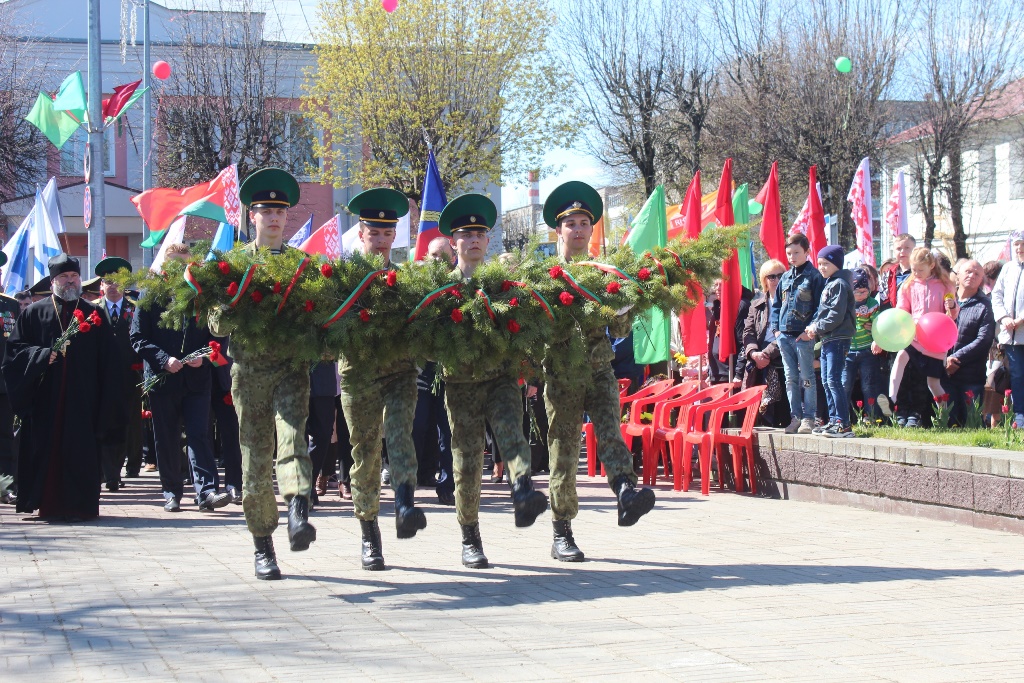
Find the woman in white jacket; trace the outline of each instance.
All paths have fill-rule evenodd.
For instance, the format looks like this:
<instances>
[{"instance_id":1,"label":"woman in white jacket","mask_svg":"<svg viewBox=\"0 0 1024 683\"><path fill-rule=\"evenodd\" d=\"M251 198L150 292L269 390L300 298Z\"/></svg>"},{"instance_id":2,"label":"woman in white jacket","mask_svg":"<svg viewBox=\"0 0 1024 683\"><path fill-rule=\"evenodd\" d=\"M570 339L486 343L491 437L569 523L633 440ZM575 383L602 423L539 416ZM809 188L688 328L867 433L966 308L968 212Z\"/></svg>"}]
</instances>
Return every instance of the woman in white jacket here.
<instances>
[{"instance_id":1,"label":"woman in white jacket","mask_svg":"<svg viewBox=\"0 0 1024 683\"><path fill-rule=\"evenodd\" d=\"M998 341L1002 346L1009 365L1010 382L1015 420L1018 425L1024 427L1024 228L1011 232L1011 238L1014 259L1004 265L992 291L991 300L998 331Z\"/></svg>"}]
</instances>

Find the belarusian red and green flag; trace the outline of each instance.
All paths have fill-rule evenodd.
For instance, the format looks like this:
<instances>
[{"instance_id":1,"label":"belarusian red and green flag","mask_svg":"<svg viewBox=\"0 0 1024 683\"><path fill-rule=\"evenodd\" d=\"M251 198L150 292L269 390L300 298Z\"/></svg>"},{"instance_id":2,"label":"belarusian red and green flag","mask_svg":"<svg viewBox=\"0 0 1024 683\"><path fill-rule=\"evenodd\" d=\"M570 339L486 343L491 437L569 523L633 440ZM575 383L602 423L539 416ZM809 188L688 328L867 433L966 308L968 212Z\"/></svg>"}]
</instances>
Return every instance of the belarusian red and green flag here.
<instances>
[{"instance_id":1,"label":"belarusian red and green flag","mask_svg":"<svg viewBox=\"0 0 1024 683\"><path fill-rule=\"evenodd\" d=\"M654 247L664 247L667 243L667 221L664 188L659 184L652 193L637 216L632 222L626 242L638 255ZM635 361L639 364L649 364L668 360L670 349L670 336L671 332L669 320L658 308L636 318L633 325Z\"/></svg>"},{"instance_id":2,"label":"belarusian red and green flag","mask_svg":"<svg viewBox=\"0 0 1024 683\"><path fill-rule=\"evenodd\" d=\"M239 227L241 218L237 169L236 165L231 165L220 172L213 180L182 189L152 188L132 198L137 210L151 231L150 237L141 244L145 248L152 248L160 243L170 225L178 216L185 215L201 216Z\"/></svg>"}]
</instances>

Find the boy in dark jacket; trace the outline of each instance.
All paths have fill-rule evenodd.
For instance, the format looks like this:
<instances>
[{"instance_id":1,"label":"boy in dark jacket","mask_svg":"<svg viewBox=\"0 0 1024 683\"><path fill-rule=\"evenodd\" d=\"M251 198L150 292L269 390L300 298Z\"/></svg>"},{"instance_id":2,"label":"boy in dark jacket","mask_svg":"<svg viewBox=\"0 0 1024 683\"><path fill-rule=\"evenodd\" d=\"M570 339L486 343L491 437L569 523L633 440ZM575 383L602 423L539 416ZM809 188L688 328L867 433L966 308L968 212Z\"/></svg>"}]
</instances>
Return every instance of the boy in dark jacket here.
<instances>
[{"instance_id":1,"label":"boy in dark jacket","mask_svg":"<svg viewBox=\"0 0 1024 683\"><path fill-rule=\"evenodd\" d=\"M777 342L782 355L787 394L792 414L792 420L785 430L787 434L813 432L817 402L817 396L814 365L814 342L805 332L818 307L824 285L823 277L808 260L810 246L807 237L802 234L795 234L788 239L786 249L787 258L793 266L782 276L771 310L771 328L777 332Z\"/></svg>"},{"instance_id":2,"label":"boy in dark jacket","mask_svg":"<svg viewBox=\"0 0 1024 683\"><path fill-rule=\"evenodd\" d=\"M805 333L811 338L817 337L821 342L821 371L828 408L829 424L814 431L830 438L854 437L850 423L849 403L841 380L845 362L855 330L854 316L856 305L848 271L843 270L844 252L839 245L829 245L818 252L818 269L825 282L817 312Z\"/></svg>"}]
</instances>

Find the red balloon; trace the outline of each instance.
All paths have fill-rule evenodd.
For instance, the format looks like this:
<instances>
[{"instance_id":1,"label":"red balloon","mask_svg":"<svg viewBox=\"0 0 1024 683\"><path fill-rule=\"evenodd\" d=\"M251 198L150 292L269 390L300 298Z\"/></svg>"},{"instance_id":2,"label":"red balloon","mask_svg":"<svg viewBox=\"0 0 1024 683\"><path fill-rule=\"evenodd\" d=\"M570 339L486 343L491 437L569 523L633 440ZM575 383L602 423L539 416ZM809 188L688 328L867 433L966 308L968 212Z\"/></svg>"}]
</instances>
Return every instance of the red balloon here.
<instances>
[{"instance_id":1,"label":"red balloon","mask_svg":"<svg viewBox=\"0 0 1024 683\"><path fill-rule=\"evenodd\" d=\"M171 66L165 61L161 60L154 63L152 68L152 72L155 77L160 80L166 80L171 74Z\"/></svg>"},{"instance_id":2,"label":"red balloon","mask_svg":"<svg viewBox=\"0 0 1024 683\"><path fill-rule=\"evenodd\" d=\"M381 4L383 8L389 14L394 12L397 8L398 4L398 0L381 0Z\"/></svg>"},{"instance_id":3,"label":"red balloon","mask_svg":"<svg viewBox=\"0 0 1024 683\"><path fill-rule=\"evenodd\" d=\"M956 344L958 334L956 324L946 313L932 312L924 315L917 321L917 334L916 339L925 351L934 354L944 354Z\"/></svg>"}]
</instances>

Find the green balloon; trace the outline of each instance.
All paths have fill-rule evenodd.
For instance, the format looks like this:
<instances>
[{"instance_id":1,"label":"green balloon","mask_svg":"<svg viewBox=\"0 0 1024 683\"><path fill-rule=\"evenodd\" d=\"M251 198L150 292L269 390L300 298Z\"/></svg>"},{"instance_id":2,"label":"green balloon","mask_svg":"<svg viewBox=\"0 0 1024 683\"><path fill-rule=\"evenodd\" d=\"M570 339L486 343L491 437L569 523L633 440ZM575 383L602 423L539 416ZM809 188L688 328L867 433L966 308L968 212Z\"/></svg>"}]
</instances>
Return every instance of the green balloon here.
<instances>
[{"instance_id":1,"label":"green balloon","mask_svg":"<svg viewBox=\"0 0 1024 683\"><path fill-rule=\"evenodd\" d=\"M849 73L852 69L852 64L851 59L845 56L841 56L835 60L835 69L841 73Z\"/></svg>"},{"instance_id":2,"label":"green balloon","mask_svg":"<svg viewBox=\"0 0 1024 683\"><path fill-rule=\"evenodd\" d=\"M910 313L902 309L897 308L887 310L881 313L872 326L872 337L879 347L890 352L896 352L904 349L912 343L916 334L916 325Z\"/></svg>"},{"instance_id":3,"label":"green balloon","mask_svg":"<svg viewBox=\"0 0 1024 683\"><path fill-rule=\"evenodd\" d=\"M751 215L759 215L763 209L763 205L755 200L749 200L748 205L748 210Z\"/></svg>"}]
</instances>

